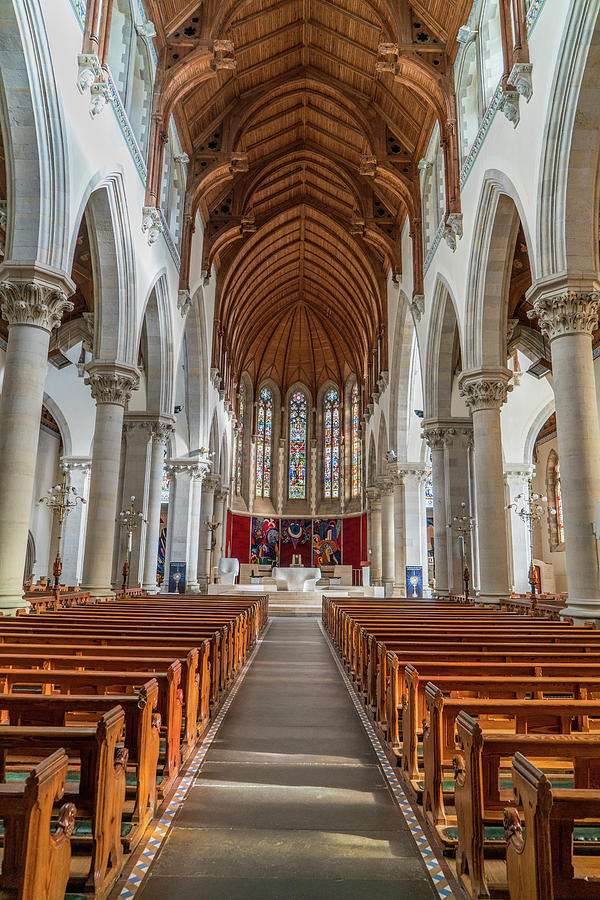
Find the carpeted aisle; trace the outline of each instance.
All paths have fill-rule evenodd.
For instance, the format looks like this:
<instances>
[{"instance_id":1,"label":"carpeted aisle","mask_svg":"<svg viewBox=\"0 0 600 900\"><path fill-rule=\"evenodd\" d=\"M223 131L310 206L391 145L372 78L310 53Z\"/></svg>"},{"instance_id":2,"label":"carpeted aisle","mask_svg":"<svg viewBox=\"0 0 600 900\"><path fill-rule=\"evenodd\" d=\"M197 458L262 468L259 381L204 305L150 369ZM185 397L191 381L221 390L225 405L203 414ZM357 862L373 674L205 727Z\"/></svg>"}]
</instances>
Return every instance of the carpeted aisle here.
<instances>
[{"instance_id":1,"label":"carpeted aisle","mask_svg":"<svg viewBox=\"0 0 600 900\"><path fill-rule=\"evenodd\" d=\"M416 899L438 897L401 813L390 794L376 758L316 619L280 619L274 620L160 852L135 897L144 900L247 900L323 898L355 900Z\"/></svg>"}]
</instances>

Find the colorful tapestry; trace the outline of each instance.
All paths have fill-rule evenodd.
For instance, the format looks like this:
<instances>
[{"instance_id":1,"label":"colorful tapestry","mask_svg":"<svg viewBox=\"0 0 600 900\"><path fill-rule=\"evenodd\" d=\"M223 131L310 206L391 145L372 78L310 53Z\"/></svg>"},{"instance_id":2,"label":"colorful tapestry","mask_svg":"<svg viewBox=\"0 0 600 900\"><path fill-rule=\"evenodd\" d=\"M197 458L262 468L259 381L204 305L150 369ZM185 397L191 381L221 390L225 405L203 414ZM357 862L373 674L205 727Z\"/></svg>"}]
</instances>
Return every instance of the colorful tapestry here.
<instances>
[{"instance_id":1,"label":"colorful tapestry","mask_svg":"<svg viewBox=\"0 0 600 900\"><path fill-rule=\"evenodd\" d=\"M166 541L166 526L161 526L159 538L157 561L157 583L160 584L163 582L165 573L164 569L165 565Z\"/></svg>"},{"instance_id":2,"label":"colorful tapestry","mask_svg":"<svg viewBox=\"0 0 600 900\"><path fill-rule=\"evenodd\" d=\"M313 525L313 565L317 567L337 565L341 565L342 559L341 544L340 540L342 521L341 519L325 519L321 520L314 520Z\"/></svg>"},{"instance_id":3,"label":"colorful tapestry","mask_svg":"<svg viewBox=\"0 0 600 900\"><path fill-rule=\"evenodd\" d=\"M281 566L287 566L291 565L293 556L301 555L302 560L302 564L307 567L311 565L311 548L312 524L311 520L295 520L284 519L281 521L280 550Z\"/></svg>"},{"instance_id":4,"label":"colorful tapestry","mask_svg":"<svg viewBox=\"0 0 600 900\"><path fill-rule=\"evenodd\" d=\"M275 566L279 564L279 524L277 519L252 517L251 542L251 564L258 564Z\"/></svg>"}]
</instances>

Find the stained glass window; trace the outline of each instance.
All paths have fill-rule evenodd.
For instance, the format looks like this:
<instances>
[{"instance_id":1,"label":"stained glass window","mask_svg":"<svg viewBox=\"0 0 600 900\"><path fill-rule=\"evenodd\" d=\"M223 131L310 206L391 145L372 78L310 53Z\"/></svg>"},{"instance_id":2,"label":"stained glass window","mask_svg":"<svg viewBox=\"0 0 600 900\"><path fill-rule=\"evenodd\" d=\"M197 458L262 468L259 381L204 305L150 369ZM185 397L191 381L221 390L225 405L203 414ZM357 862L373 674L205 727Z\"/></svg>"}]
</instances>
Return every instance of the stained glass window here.
<instances>
[{"instance_id":1,"label":"stained glass window","mask_svg":"<svg viewBox=\"0 0 600 900\"><path fill-rule=\"evenodd\" d=\"M163 472L161 486L161 503L169 503L170 485L170 479L165 463L163 466ZM167 456L167 447L165 446L164 453L165 461Z\"/></svg>"},{"instance_id":2,"label":"stained glass window","mask_svg":"<svg viewBox=\"0 0 600 900\"><path fill-rule=\"evenodd\" d=\"M359 404L359 394L358 385L356 382L352 390L351 403L352 452L352 497L359 496L361 487L361 441L360 437Z\"/></svg>"},{"instance_id":3,"label":"stained glass window","mask_svg":"<svg viewBox=\"0 0 600 900\"><path fill-rule=\"evenodd\" d=\"M559 543L564 543L565 539L564 519L562 499L562 495L560 473L560 463L557 461L555 468L556 477L555 484L555 496L556 520Z\"/></svg>"},{"instance_id":4,"label":"stained glass window","mask_svg":"<svg viewBox=\"0 0 600 900\"><path fill-rule=\"evenodd\" d=\"M242 386L239 399L238 418L238 428L236 452L236 492L239 496L241 492L242 476L243 459L244 419L245 397L245 388Z\"/></svg>"},{"instance_id":5,"label":"stained glass window","mask_svg":"<svg viewBox=\"0 0 600 900\"><path fill-rule=\"evenodd\" d=\"M425 503L427 507L433 507L433 493L432 474L433 473L429 472L426 477L425 484Z\"/></svg>"},{"instance_id":6,"label":"stained glass window","mask_svg":"<svg viewBox=\"0 0 600 900\"><path fill-rule=\"evenodd\" d=\"M339 395L337 389L331 389L326 393L324 401L324 461L323 482L324 498L329 499L339 498L339 459L340 437L340 408Z\"/></svg>"},{"instance_id":7,"label":"stained glass window","mask_svg":"<svg viewBox=\"0 0 600 900\"><path fill-rule=\"evenodd\" d=\"M305 395L301 392L297 392L292 395L290 402L289 423L289 499L306 499L306 460L307 430L307 401Z\"/></svg>"},{"instance_id":8,"label":"stained glass window","mask_svg":"<svg viewBox=\"0 0 600 900\"><path fill-rule=\"evenodd\" d=\"M273 427L273 394L268 388L264 388L259 392L257 426L257 450L256 473L256 497L270 498L271 490L272 437Z\"/></svg>"}]
</instances>

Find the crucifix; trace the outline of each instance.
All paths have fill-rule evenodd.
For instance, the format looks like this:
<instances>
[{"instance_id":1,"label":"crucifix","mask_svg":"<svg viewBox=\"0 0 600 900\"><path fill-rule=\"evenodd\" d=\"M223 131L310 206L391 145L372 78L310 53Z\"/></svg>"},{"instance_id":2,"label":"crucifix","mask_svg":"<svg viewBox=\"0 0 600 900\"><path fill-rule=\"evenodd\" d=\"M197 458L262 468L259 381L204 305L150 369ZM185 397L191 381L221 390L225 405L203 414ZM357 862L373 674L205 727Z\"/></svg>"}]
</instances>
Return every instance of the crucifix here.
<instances>
[{"instance_id":1,"label":"crucifix","mask_svg":"<svg viewBox=\"0 0 600 900\"><path fill-rule=\"evenodd\" d=\"M212 583L213 579L213 564L214 552L216 545L216 532L222 523L215 521L213 513L210 521L205 521L205 524L208 528L211 534L210 549L209 576L209 583Z\"/></svg>"}]
</instances>

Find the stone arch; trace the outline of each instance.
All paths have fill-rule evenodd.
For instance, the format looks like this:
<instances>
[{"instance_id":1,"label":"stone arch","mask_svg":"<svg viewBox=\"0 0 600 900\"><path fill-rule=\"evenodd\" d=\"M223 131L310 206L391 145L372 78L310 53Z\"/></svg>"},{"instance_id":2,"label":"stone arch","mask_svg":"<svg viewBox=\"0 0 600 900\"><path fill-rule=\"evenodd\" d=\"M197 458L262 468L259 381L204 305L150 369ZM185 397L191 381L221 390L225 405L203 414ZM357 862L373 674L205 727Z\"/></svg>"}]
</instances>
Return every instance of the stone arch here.
<instances>
[{"instance_id":1,"label":"stone arch","mask_svg":"<svg viewBox=\"0 0 600 900\"><path fill-rule=\"evenodd\" d=\"M600 0L571 0L552 87L550 104L544 132L537 207L538 217L536 228L538 251L535 260L536 279L567 273L596 281L600 264L598 241L598 180L600 145L600 110L597 97L598 73L600 69Z\"/></svg>"},{"instance_id":2,"label":"stone arch","mask_svg":"<svg viewBox=\"0 0 600 900\"><path fill-rule=\"evenodd\" d=\"M210 430L209 443L209 451L212 457L212 472L216 474L221 473L221 457L220 453L221 447L219 439L219 431L217 409L215 408L213 413Z\"/></svg>"},{"instance_id":3,"label":"stone arch","mask_svg":"<svg viewBox=\"0 0 600 900\"><path fill-rule=\"evenodd\" d=\"M162 272L157 277L148 294L143 317L141 321L138 342L138 348L144 343L143 354L145 360L146 376L147 407L149 411L172 414L174 385L174 360L172 326L166 274Z\"/></svg>"},{"instance_id":4,"label":"stone arch","mask_svg":"<svg viewBox=\"0 0 600 900\"><path fill-rule=\"evenodd\" d=\"M464 346L464 369L471 369L483 366L506 367L507 313L511 267L519 226L523 225L523 230L530 257L532 243L526 217L517 191L510 179L498 170L488 170L485 175L473 231L473 242L468 274L466 293L467 301Z\"/></svg>"},{"instance_id":5,"label":"stone arch","mask_svg":"<svg viewBox=\"0 0 600 900\"><path fill-rule=\"evenodd\" d=\"M409 422L410 384L412 351L415 335L414 323L412 317L409 313L409 302L405 294L401 290L400 294L393 339L391 361L389 419L390 432L389 433L390 441L397 453L399 459L407 460Z\"/></svg>"},{"instance_id":6,"label":"stone arch","mask_svg":"<svg viewBox=\"0 0 600 900\"><path fill-rule=\"evenodd\" d=\"M108 175L99 174L89 183L82 213L86 218L90 242L94 283L94 357L103 360L116 360L134 365L136 361L137 341L137 314L135 300L134 256L122 174L116 172ZM69 260L72 264L80 217L73 233Z\"/></svg>"},{"instance_id":7,"label":"stone arch","mask_svg":"<svg viewBox=\"0 0 600 900\"><path fill-rule=\"evenodd\" d=\"M553 398L541 409L535 417L528 432L525 443L524 452L524 464L529 465L532 463L536 441L541 428L555 410L555 403Z\"/></svg>"},{"instance_id":8,"label":"stone arch","mask_svg":"<svg viewBox=\"0 0 600 900\"><path fill-rule=\"evenodd\" d=\"M229 463L230 456L229 451L229 443L228 430L226 429L223 433L221 441L220 456L220 471L222 484L229 487L231 479L231 473Z\"/></svg>"},{"instance_id":9,"label":"stone arch","mask_svg":"<svg viewBox=\"0 0 600 900\"><path fill-rule=\"evenodd\" d=\"M72 455L72 441L70 429L65 416L56 401L44 392L43 399L43 404L51 414L59 429L62 445L62 455L68 457Z\"/></svg>"},{"instance_id":10,"label":"stone arch","mask_svg":"<svg viewBox=\"0 0 600 900\"><path fill-rule=\"evenodd\" d=\"M180 353L181 364L185 369L185 403L186 407L190 449L194 450L206 445L209 432L208 420L209 408L209 361L206 323L202 288L198 288L194 296L187 317Z\"/></svg>"},{"instance_id":11,"label":"stone arch","mask_svg":"<svg viewBox=\"0 0 600 900\"><path fill-rule=\"evenodd\" d=\"M68 162L65 146L66 142L61 108L51 61L40 0L30 0L26 3L15 3L11 0L0 0L0 20L2 24L2 41L0 47L0 119L6 156L8 194L5 262L36 264L66 273L70 270L67 261L68 248L64 239L68 217Z\"/></svg>"},{"instance_id":12,"label":"stone arch","mask_svg":"<svg viewBox=\"0 0 600 900\"><path fill-rule=\"evenodd\" d=\"M387 452L389 448L387 424L383 412L380 415L376 453L377 457L377 472L380 476L386 472L387 460Z\"/></svg>"},{"instance_id":13,"label":"stone arch","mask_svg":"<svg viewBox=\"0 0 600 900\"><path fill-rule=\"evenodd\" d=\"M424 374L425 385L424 406L425 419L449 418L451 414L451 404L457 354L464 360L458 315L454 298L448 283L442 276L438 275L435 287L427 346L426 363Z\"/></svg>"}]
</instances>

